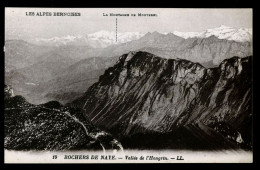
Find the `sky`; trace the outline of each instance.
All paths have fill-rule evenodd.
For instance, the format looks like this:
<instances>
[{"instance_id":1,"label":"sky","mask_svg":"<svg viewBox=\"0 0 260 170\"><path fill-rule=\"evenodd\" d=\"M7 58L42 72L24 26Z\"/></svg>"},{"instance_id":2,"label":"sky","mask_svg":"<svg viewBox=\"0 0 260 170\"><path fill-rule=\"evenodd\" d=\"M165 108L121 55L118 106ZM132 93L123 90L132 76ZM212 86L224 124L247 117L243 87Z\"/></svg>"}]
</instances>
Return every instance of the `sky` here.
<instances>
[{"instance_id":1,"label":"sky","mask_svg":"<svg viewBox=\"0 0 260 170\"><path fill-rule=\"evenodd\" d=\"M60 37L70 35L74 36L81 35L85 35L103 30L116 32L116 17L117 19L117 32L139 32L144 33L157 31L161 33L166 33L175 31L188 32L194 32L203 31L207 29L218 27L222 25L238 28L252 28L252 9L240 8L223 9L217 8L209 8L207 9L195 8L117 8L39 8L5 8L5 39L18 39L45 38ZM116 14L136 14L140 13L145 14L156 14L156 16L106 16L103 15L111 13ZM53 16L53 11L54 12L76 12L80 13L80 16ZM35 15L38 12L51 12L52 16L26 16L26 12L34 12Z\"/></svg>"}]
</instances>

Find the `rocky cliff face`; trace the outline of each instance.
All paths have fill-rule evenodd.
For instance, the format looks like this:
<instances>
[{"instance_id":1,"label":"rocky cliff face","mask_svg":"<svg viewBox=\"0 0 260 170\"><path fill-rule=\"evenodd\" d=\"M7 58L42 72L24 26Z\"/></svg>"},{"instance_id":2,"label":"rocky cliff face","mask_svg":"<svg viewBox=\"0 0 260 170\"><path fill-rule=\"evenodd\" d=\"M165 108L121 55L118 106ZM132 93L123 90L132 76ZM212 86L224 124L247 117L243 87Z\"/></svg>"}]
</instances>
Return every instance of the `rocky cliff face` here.
<instances>
[{"instance_id":1,"label":"rocky cliff face","mask_svg":"<svg viewBox=\"0 0 260 170\"><path fill-rule=\"evenodd\" d=\"M128 54L122 55L116 65L106 70L97 83L91 86L85 94L80 98L74 101L72 105L83 108L86 114L96 126L100 127L120 136L129 136L139 134L157 133L158 134L167 134L183 128L190 134L200 139L205 138L213 141L217 138L220 142L220 148L228 143L233 146L242 144L250 145L251 141L252 93L252 74L251 69L252 57L247 57L243 58L235 57L224 60L218 67L209 69L205 68L200 64L180 59L164 59L149 53L143 52L131 52Z\"/></svg>"}]
</instances>

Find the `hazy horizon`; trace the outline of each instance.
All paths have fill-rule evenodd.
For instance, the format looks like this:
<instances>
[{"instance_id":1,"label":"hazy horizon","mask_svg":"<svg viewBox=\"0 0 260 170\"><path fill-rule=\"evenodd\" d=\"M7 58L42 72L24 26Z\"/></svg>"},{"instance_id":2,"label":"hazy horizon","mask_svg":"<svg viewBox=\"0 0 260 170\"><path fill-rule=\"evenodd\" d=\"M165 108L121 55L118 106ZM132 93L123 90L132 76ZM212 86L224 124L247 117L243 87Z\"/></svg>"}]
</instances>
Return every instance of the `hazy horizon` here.
<instances>
[{"instance_id":1,"label":"hazy horizon","mask_svg":"<svg viewBox=\"0 0 260 170\"><path fill-rule=\"evenodd\" d=\"M128 32L139 32L143 34L156 31L162 33L167 33L175 31L184 32L200 32L223 25L235 28L252 28L252 9L218 9L214 8L210 9L193 8L185 9L165 8L163 9L147 8L144 9L140 8L65 8L5 8L5 40L16 39L20 39L25 40L35 38L43 38L62 37L70 35L73 36L81 36L97 32L104 30L104 31L115 32L116 30L116 17L117 19L117 31L121 33ZM31 16L26 16L26 12L80 12L81 16ZM103 13L130 13L157 14L157 17L141 17L109 16L110 17L103 16Z\"/></svg>"}]
</instances>

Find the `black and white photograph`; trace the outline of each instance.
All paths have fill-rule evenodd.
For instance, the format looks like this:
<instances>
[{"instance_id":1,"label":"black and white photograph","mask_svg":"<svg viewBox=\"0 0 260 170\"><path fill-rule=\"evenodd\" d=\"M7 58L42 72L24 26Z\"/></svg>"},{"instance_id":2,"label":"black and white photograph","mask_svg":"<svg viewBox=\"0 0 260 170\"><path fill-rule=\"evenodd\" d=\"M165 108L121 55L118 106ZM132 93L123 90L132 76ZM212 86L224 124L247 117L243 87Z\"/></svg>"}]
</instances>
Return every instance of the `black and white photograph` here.
<instances>
[{"instance_id":1,"label":"black and white photograph","mask_svg":"<svg viewBox=\"0 0 260 170\"><path fill-rule=\"evenodd\" d=\"M253 123L252 75L253 51L252 8L45 8L5 7L4 72L4 163L253 163Z\"/></svg>"}]
</instances>

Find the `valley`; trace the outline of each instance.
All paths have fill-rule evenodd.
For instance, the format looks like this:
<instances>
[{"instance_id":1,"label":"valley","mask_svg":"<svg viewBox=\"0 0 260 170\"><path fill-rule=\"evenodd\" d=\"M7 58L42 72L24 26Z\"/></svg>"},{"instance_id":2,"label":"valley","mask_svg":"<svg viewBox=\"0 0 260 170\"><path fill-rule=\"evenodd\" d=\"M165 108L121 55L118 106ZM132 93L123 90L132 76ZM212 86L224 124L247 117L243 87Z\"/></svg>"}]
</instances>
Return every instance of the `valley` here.
<instances>
[{"instance_id":1,"label":"valley","mask_svg":"<svg viewBox=\"0 0 260 170\"><path fill-rule=\"evenodd\" d=\"M252 151L252 52L252 29L237 29L225 26L207 30L203 32L176 32L170 33L149 32L145 34L134 32L119 33L119 42L114 42L114 32L101 31L83 36L56 37L48 39L20 40L7 40L5 46L5 148L12 150L85 150L114 150L118 151L138 149L149 150L158 150L171 149L216 151L223 150L243 150ZM109 156L105 159L115 159Z\"/></svg>"}]
</instances>

